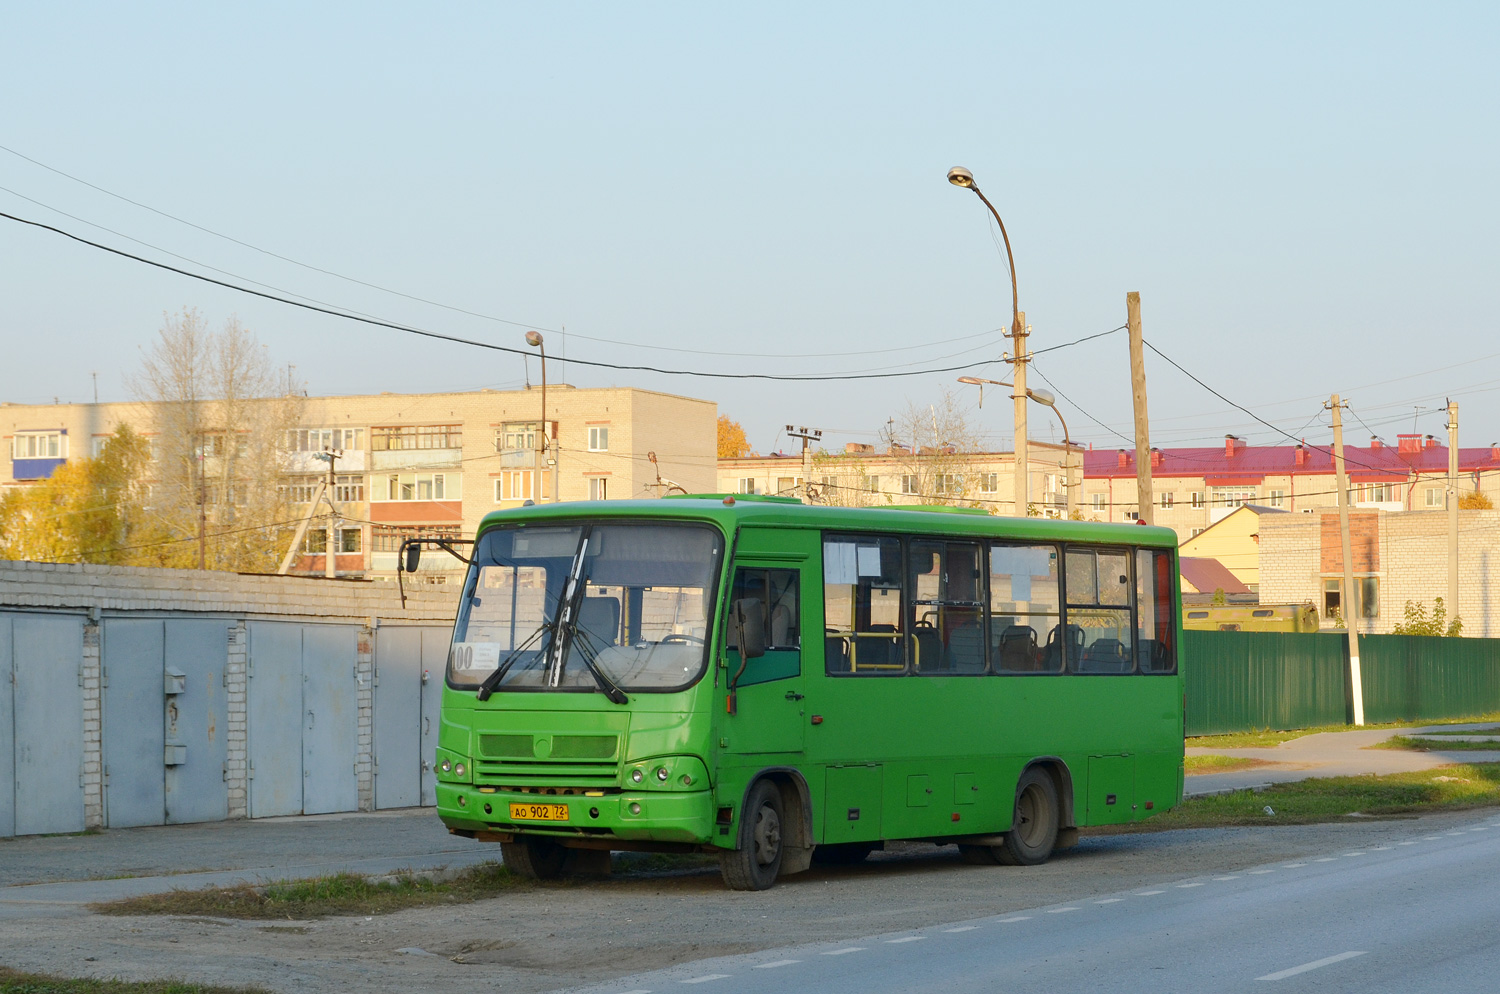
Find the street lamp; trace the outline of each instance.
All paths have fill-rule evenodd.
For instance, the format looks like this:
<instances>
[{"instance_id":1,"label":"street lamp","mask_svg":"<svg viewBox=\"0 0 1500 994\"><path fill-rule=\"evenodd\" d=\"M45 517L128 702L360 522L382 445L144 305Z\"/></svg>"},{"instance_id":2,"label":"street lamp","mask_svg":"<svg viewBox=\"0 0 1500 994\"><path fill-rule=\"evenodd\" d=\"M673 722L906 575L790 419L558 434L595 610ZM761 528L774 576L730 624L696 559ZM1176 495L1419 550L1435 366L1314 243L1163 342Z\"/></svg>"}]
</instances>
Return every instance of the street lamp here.
<instances>
[{"instance_id":1,"label":"street lamp","mask_svg":"<svg viewBox=\"0 0 1500 994\"><path fill-rule=\"evenodd\" d=\"M543 335L532 329L526 333L525 340L528 345L539 349L541 358L541 419L539 435L540 443L536 450L539 454L535 477L535 492L539 501L542 477L546 470L548 445L546 391L546 358ZM553 475L552 502L558 501L556 473L556 459L554 454L551 459L554 470Z\"/></svg>"},{"instance_id":2,"label":"street lamp","mask_svg":"<svg viewBox=\"0 0 1500 994\"><path fill-rule=\"evenodd\" d=\"M1057 405L1055 396L1048 390L1027 388L1026 395L1030 399L1050 408L1058 418L1064 433L1064 474L1068 513L1072 513L1072 491L1074 486L1071 475L1072 444L1065 420ZM979 405L982 409L983 385L991 385L1011 387L1012 383L971 376L960 376L957 381L964 384L980 386L980 398Z\"/></svg>"},{"instance_id":3,"label":"street lamp","mask_svg":"<svg viewBox=\"0 0 1500 994\"><path fill-rule=\"evenodd\" d=\"M1011 330L1014 377L1015 471L1016 512L1018 516L1026 516L1029 499L1026 396L1026 330L1023 317L1019 309L1018 289L1012 250L1003 221L995 208L978 187L971 172L964 167L954 167L947 172L948 181L955 186L973 191L990 211L999 226L1005 246L1013 295L1013 319Z\"/></svg>"}]
</instances>

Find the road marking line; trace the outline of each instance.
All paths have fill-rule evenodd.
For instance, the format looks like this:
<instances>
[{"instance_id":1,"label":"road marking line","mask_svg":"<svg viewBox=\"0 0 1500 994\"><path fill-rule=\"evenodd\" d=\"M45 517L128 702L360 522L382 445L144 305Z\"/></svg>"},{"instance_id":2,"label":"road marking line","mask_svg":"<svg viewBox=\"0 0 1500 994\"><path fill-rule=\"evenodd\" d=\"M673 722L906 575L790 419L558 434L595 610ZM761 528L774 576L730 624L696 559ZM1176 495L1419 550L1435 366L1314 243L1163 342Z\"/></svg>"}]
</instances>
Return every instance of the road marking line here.
<instances>
[{"instance_id":1,"label":"road marking line","mask_svg":"<svg viewBox=\"0 0 1500 994\"><path fill-rule=\"evenodd\" d=\"M864 951L865 947L847 947L835 950L825 951L821 954L826 955L835 956Z\"/></svg>"},{"instance_id":2,"label":"road marking line","mask_svg":"<svg viewBox=\"0 0 1500 994\"><path fill-rule=\"evenodd\" d=\"M645 989L641 989L639 990L635 990L624 992L622 994L652 994L652 991Z\"/></svg>"},{"instance_id":3,"label":"road marking line","mask_svg":"<svg viewBox=\"0 0 1500 994\"><path fill-rule=\"evenodd\" d=\"M1114 903L1118 903L1124 900L1120 898L1110 898L1108 899L1104 899L1094 902L1095 904L1100 905Z\"/></svg>"},{"instance_id":4,"label":"road marking line","mask_svg":"<svg viewBox=\"0 0 1500 994\"><path fill-rule=\"evenodd\" d=\"M1010 923L1028 920L1033 916L1020 915L1022 916L1015 916L999 919L999 923Z\"/></svg>"},{"instance_id":5,"label":"road marking line","mask_svg":"<svg viewBox=\"0 0 1500 994\"><path fill-rule=\"evenodd\" d=\"M1142 892L1138 892L1135 896L1153 896L1165 893L1165 890L1150 890Z\"/></svg>"},{"instance_id":6,"label":"road marking line","mask_svg":"<svg viewBox=\"0 0 1500 994\"><path fill-rule=\"evenodd\" d=\"M799 963L802 961L793 959L783 960L759 964L757 964L752 968L759 969L767 969L778 968Z\"/></svg>"},{"instance_id":7,"label":"road marking line","mask_svg":"<svg viewBox=\"0 0 1500 994\"><path fill-rule=\"evenodd\" d=\"M1197 887L1205 885L1201 880L1196 882L1192 882L1175 885L1179 888L1183 889Z\"/></svg>"},{"instance_id":8,"label":"road marking line","mask_svg":"<svg viewBox=\"0 0 1500 994\"><path fill-rule=\"evenodd\" d=\"M1391 849L1391 846L1379 846L1373 847L1371 851L1387 851Z\"/></svg>"},{"instance_id":9,"label":"road marking line","mask_svg":"<svg viewBox=\"0 0 1500 994\"><path fill-rule=\"evenodd\" d=\"M1398 843L1399 846L1407 846L1416 844L1416 840L1405 840Z\"/></svg>"},{"instance_id":10,"label":"road marking line","mask_svg":"<svg viewBox=\"0 0 1500 994\"><path fill-rule=\"evenodd\" d=\"M1365 954L1365 951L1349 951L1343 953L1259 977L1258 981L1275 981L1284 979L1339 962L1357 957Z\"/></svg>"},{"instance_id":11,"label":"road marking line","mask_svg":"<svg viewBox=\"0 0 1500 994\"><path fill-rule=\"evenodd\" d=\"M1239 879L1239 875L1225 875L1211 878L1215 881L1226 881Z\"/></svg>"},{"instance_id":12,"label":"road marking line","mask_svg":"<svg viewBox=\"0 0 1500 994\"><path fill-rule=\"evenodd\" d=\"M1458 836L1464 833L1460 831L1449 831L1443 834L1450 836Z\"/></svg>"},{"instance_id":13,"label":"road marking line","mask_svg":"<svg viewBox=\"0 0 1500 994\"><path fill-rule=\"evenodd\" d=\"M697 984L716 980L729 978L732 975L722 974L711 974L681 981L682 984Z\"/></svg>"},{"instance_id":14,"label":"road marking line","mask_svg":"<svg viewBox=\"0 0 1500 994\"><path fill-rule=\"evenodd\" d=\"M1355 851L1344 854L1345 857L1352 857L1361 856L1367 854L1366 852L1362 851Z\"/></svg>"},{"instance_id":15,"label":"road marking line","mask_svg":"<svg viewBox=\"0 0 1500 994\"><path fill-rule=\"evenodd\" d=\"M1327 862L1336 861L1337 857L1321 857L1314 860L1316 862Z\"/></svg>"},{"instance_id":16,"label":"road marking line","mask_svg":"<svg viewBox=\"0 0 1500 994\"><path fill-rule=\"evenodd\" d=\"M1052 909L1047 909L1045 913L1053 914L1071 912L1081 910L1075 906L1068 906Z\"/></svg>"},{"instance_id":17,"label":"road marking line","mask_svg":"<svg viewBox=\"0 0 1500 994\"><path fill-rule=\"evenodd\" d=\"M1469 829L1470 832L1476 832L1488 830L1488 826L1477 826Z\"/></svg>"},{"instance_id":18,"label":"road marking line","mask_svg":"<svg viewBox=\"0 0 1500 994\"><path fill-rule=\"evenodd\" d=\"M979 926L970 925L968 926L961 926L942 930L946 933L959 933L977 929Z\"/></svg>"},{"instance_id":19,"label":"road marking line","mask_svg":"<svg viewBox=\"0 0 1500 994\"><path fill-rule=\"evenodd\" d=\"M1307 864L1303 862L1294 862L1292 863L1284 864L1284 868L1298 868L1305 867Z\"/></svg>"},{"instance_id":20,"label":"road marking line","mask_svg":"<svg viewBox=\"0 0 1500 994\"><path fill-rule=\"evenodd\" d=\"M887 944L897 944L915 941L920 941L926 938L925 936L908 936L890 940L885 940Z\"/></svg>"},{"instance_id":21,"label":"road marking line","mask_svg":"<svg viewBox=\"0 0 1500 994\"><path fill-rule=\"evenodd\" d=\"M1246 871L1251 874L1269 874L1275 872L1274 869L1263 868L1261 869L1255 869Z\"/></svg>"}]
</instances>

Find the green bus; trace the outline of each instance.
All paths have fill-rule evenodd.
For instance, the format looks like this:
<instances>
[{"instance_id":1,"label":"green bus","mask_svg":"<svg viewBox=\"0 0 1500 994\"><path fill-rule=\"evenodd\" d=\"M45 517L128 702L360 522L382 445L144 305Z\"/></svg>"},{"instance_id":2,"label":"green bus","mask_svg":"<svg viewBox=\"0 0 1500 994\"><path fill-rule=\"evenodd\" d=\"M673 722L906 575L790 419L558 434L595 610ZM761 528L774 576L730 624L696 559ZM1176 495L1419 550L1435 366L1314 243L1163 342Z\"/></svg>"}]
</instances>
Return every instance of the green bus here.
<instances>
[{"instance_id":1,"label":"green bus","mask_svg":"<svg viewBox=\"0 0 1500 994\"><path fill-rule=\"evenodd\" d=\"M854 863L892 839L956 844L969 863L1035 864L1076 841L1078 827L1136 821L1173 807L1182 797L1183 713L1175 533L1167 528L998 517L943 508L831 508L774 497L703 495L683 498L539 505L492 513L480 524L458 610L443 694L437 763L439 816L455 835L499 843L510 871L536 879L558 875L572 850L715 852L728 887L757 890L817 862Z\"/></svg>"}]
</instances>

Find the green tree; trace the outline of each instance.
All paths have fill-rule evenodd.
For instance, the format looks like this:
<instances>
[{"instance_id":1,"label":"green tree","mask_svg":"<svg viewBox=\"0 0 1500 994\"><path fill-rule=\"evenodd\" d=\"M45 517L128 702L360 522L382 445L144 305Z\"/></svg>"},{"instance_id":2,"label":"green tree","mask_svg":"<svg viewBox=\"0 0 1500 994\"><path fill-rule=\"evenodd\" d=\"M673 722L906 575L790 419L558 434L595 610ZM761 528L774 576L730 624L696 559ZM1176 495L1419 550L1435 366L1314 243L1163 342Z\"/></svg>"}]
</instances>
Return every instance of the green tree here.
<instances>
[{"instance_id":1,"label":"green tree","mask_svg":"<svg viewBox=\"0 0 1500 994\"><path fill-rule=\"evenodd\" d=\"M1462 633L1462 619L1456 615L1451 622L1447 621L1446 606L1442 597L1436 597L1430 617L1424 604L1408 600L1405 605L1405 618L1403 622L1398 622L1392 629L1393 634L1437 636L1444 637L1460 637Z\"/></svg>"}]
</instances>

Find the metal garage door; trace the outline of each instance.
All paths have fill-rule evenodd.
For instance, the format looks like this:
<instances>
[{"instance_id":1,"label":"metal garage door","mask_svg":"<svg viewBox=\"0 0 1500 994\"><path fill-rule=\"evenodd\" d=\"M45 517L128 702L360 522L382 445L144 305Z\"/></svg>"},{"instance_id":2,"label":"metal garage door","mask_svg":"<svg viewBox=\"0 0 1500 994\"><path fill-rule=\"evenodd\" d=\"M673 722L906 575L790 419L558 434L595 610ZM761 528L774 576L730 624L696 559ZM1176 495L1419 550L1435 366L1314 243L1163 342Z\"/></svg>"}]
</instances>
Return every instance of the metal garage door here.
<instances>
[{"instance_id":1,"label":"metal garage door","mask_svg":"<svg viewBox=\"0 0 1500 994\"><path fill-rule=\"evenodd\" d=\"M358 630L348 626L308 625L303 627L303 706L306 720L303 727L303 755L304 777L303 812L307 814L357 810L358 806L358 783L356 769L358 746L357 664Z\"/></svg>"},{"instance_id":2,"label":"metal garage door","mask_svg":"<svg viewBox=\"0 0 1500 994\"><path fill-rule=\"evenodd\" d=\"M419 690L422 660L422 629L407 627L382 627L376 631L374 648L375 682L373 697L373 722L376 807L381 809L417 806L421 796L420 694Z\"/></svg>"},{"instance_id":3,"label":"metal garage door","mask_svg":"<svg viewBox=\"0 0 1500 994\"><path fill-rule=\"evenodd\" d=\"M302 626L270 622L251 622L249 626L248 744L250 766L249 813L252 818L297 814L302 811L303 791L302 744Z\"/></svg>"},{"instance_id":4,"label":"metal garage door","mask_svg":"<svg viewBox=\"0 0 1500 994\"><path fill-rule=\"evenodd\" d=\"M12 616L12 646L15 760L15 833L19 835L79 832L84 829L84 794L82 786L83 724L81 673L83 619L77 616L20 614Z\"/></svg>"},{"instance_id":5,"label":"metal garage door","mask_svg":"<svg viewBox=\"0 0 1500 994\"><path fill-rule=\"evenodd\" d=\"M181 675L175 693L167 695L164 720L165 741L170 746L183 746L165 770L165 811L168 824L222 820L228 817L228 789L224 774L227 760L228 711L225 684L229 621L172 619L165 624L164 664L166 677Z\"/></svg>"},{"instance_id":6,"label":"metal garage door","mask_svg":"<svg viewBox=\"0 0 1500 994\"><path fill-rule=\"evenodd\" d=\"M419 748L418 767L421 771L421 805L436 806L436 773L434 765L440 725L440 708L445 679L447 656L452 634L449 628L422 630L422 670L420 687L422 720Z\"/></svg>"},{"instance_id":7,"label":"metal garage door","mask_svg":"<svg viewBox=\"0 0 1500 994\"><path fill-rule=\"evenodd\" d=\"M12 619L10 615L0 613L0 838L13 836L15 832L15 773L12 644Z\"/></svg>"},{"instance_id":8,"label":"metal garage door","mask_svg":"<svg viewBox=\"0 0 1500 994\"><path fill-rule=\"evenodd\" d=\"M103 668L103 717L102 744L105 769L105 819L110 827L129 827L165 823L163 697L164 622L159 619L108 619L102 622L101 661Z\"/></svg>"}]
</instances>

